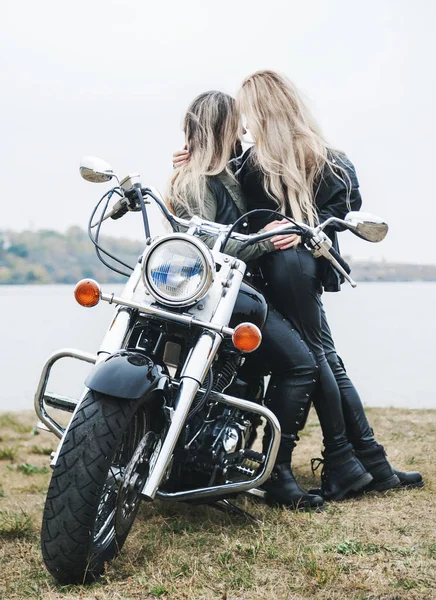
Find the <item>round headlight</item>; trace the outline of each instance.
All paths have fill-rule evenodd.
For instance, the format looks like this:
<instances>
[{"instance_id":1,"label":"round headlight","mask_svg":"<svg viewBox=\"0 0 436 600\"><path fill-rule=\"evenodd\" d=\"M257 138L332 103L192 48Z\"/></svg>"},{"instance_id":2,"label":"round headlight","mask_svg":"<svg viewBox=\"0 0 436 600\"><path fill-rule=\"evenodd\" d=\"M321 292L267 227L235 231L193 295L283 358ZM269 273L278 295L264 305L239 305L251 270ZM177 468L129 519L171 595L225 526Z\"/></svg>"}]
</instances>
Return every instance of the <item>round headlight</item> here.
<instances>
[{"instance_id":1,"label":"round headlight","mask_svg":"<svg viewBox=\"0 0 436 600\"><path fill-rule=\"evenodd\" d=\"M161 303L171 306L184 306L192 304L204 297L207 293L213 280L215 270L211 254L202 242L183 234L173 234L169 237L162 238L153 244L145 258L143 268L144 283L153 297Z\"/></svg>"}]
</instances>

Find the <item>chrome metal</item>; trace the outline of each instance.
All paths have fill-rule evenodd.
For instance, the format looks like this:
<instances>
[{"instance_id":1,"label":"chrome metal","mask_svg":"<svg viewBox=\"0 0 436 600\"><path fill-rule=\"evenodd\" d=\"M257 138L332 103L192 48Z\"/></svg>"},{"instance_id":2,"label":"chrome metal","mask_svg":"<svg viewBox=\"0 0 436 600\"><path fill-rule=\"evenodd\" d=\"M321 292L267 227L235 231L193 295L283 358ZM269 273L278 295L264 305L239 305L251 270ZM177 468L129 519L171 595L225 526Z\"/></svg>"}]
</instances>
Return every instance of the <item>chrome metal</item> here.
<instances>
[{"instance_id":1,"label":"chrome metal","mask_svg":"<svg viewBox=\"0 0 436 600\"><path fill-rule=\"evenodd\" d=\"M243 482L228 483L221 485L174 492L157 491L156 496L160 499L182 501L193 499L202 499L219 495L246 492L263 484L268 478L272 472L277 454L280 441L280 425L275 415L268 409L256 403L219 393L215 392L211 392L210 397L211 401L221 402L241 409L259 414L266 419L271 428L271 440L266 455L266 459L260 472L257 476L247 481Z\"/></svg>"},{"instance_id":2,"label":"chrome metal","mask_svg":"<svg viewBox=\"0 0 436 600\"><path fill-rule=\"evenodd\" d=\"M111 324L108 329L97 353L100 358L100 360L118 351L123 345L130 327L131 315L131 310L123 307L117 310Z\"/></svg>"},{"instance_id":3,"label":"chrome metal","mask_svg":"<svg viewBox=\"0 0 436 600\"><path fill-rule=\"evenodd\" d=\"M45 408L44 396L51 369L58 360L66 357L73 358L90 363L94 363L98 360L96 355L70 348L65 348L54 353L50 356L43 367L35 396L34 403L35 411L41 422L61 440L65 429L54 420L47 412Z\"/></svg>"},{"instance_id":4,"label":"chrome metal","mask_svg":"<svg viewBox=\"0 0 436 600\"><path fill-rule=\"evenodd\" d=\"M335 217L331 217L315 228L315 232L317 233L322 231L332 223L339 223L345 227L357 236L367 241L375 243L382 241L386 236L389 228L387 223L382 218L370 213L355 211L351 211L342 219Z\"/></svg>"},{"instance_id":5,"label":"chrome metal","mask_svg":"<svg viewBox=\"0 0 436 600\"><path fill-rule=\"evenodd\" d=\"M196 394L206 374L209 370L221 342L220 336L205 332L199 338L190 358L185 366L185 373L182 377L175 404L176 408L173 413L171 423L156 462L141 492L141 496L149 501L154 499L159 486L170 464L176 443L182 431Z\"/></svg>"},{"instance_id":6,"label":"chrome metal","mask_svg":"<svg viewBox=\"0 0 436 600\"><path fill-rule=\"evenodd\" d=\"M227 453L231 453L235 452L240 438L239 431L235 427L227 426L224 431L223 438L223 448Z\"/></svg>"},{"instance_id":7,"label":"chrome metal","mask_svg":"<svg viewBox=\"0 0 436 600\"><path fill-rule=\"evenodd\" d=\"M245 493L253 497L264 499L265 499L266 495L266 493L264 490L256 488L254 488L246 491Z\"/></svg>"},{"instance_id":8,"label":"chrome metal","mask_svg":"<svg viewBox=\"0 0 436 600\"><path fill-rule=\"evenodd\" d=\"M332 247L332 242L328 236L321 230L316 230L310 241L310 246L306 245L316 258L322 256L332 263L332 264L337 271L342 274L344 278L348 281L353 288L357 287L357 284L333 256L330 252L330 248ZM338 219L334 218L336 222Z\"/></svg>"},{"instance_id":9,"label":"chrome metal","mask_svg":"<svg viewBox=\"0 0 436 600\"><path fill-rule=\"evenodd\" d=\"M147 290L158 302L171 307L180 307L189 306L205 297L209 290L214 280L216 270L213 257L208 247L200 240L190 235L183 233L172 233L160 237L147 247L143 255L142 279ZM148 262L157 248L165 243L178 240L196 247L206 263L205 275L201 286L192 297L182 300L171 299L156 291L148 279L147 272Z\"/></svg>"},{"instance_id":10,"label":"chrome metal","mask_svg":"<svg viewBox=\"0 0 436 600\"><path fill-rule=\"evenodd\" d=\"M78 400L69 397L51 393L46 392L43 397L44 403L52 408L72 413L77 406Z\"/></svg>"},{"instance_id":11,"label":"chrome metal","mask_svg":"<svg viewBox=\"0 0 436 600\"><path fill-rule=\"evenodd\" d=\"M230 321L236 302L237 297L241 286L246 267L245 263L241 261L237 261L237 265L234 264L235 261L231 261L230 265L234 265L228 277L227 280L228 287L223 288L223 291L226 290L224 299L219 302L211 321L210 325L219 324L223 324L227 325ZM224 258L226 255L220 255Z\"/></svg>"},{"instance_id":12,"label":"chrome metal","mask_svg":"<svg viewBox=\"0 0 436 600\"><path fill-rule=\"evenodd\" d=\"M120 182L120 186L124 191L128 191L129 190L135 185L141 185L141 177L139 173L136 173L125 176Z\"/></svg>"},{"instance_id":13,"label":"chrome metal","mask_svg":"<svg viewBox=\"0 0 436 600\"><path fill-rule=\"evenodd\" d=\"M205 321L197 319L190 315L174 313L154 305L141 303L132 301L116 296L113 294L107 294L102 292L101 297L102 300L122 306L135 309L142 313L151 315L190 326L196 326L203 327L216 332L229 336L233 335L234 329Z\"/></svg>"},{"instance_id":14,"label":"chrome metal","mask_svg":"<svg viewBox=\"0 0 436 600\"><path fill-rule=\"evenodd\" d=\"M79 170L82 177L89 182L96 183L101 183L109 181L114 178L119 182L118 176L113 171L112 167L105 161L97 157L89 156L84 156L81 160Z\"/></svg>"},{"instance_id":15,"label":"chrome metal","mask_svg":"<svg viewBox=\"0 0 436 600\"><path fill-rule=\"evenodd\" d=\"M377 243L383 240L386 236L389 228L387 223L380 217L369 213L353 211L346 215L345 220L348 229L352 231L356 235L361 238L374 243Z\"/></svg>"},{"instance_id":16,"label":"chrome metal","mask_svg":"<svg viewBox=\"0 0 436 600\"><path fill-rule=\"evenodd\" d=\"M185 377L193 379L201 385L210 369L210 367L217 351L222 340L216 333L205 331L200 337L197 343L192 349L190 354L183 368L181 375L181 379L185 378Z\"/></svg>"},{"instance_id":17,"label":"chrome metal","mask_svg":"<svg viewBox=\"0 0 436 600\"><path fill-rule=\"evenodd\" d=\"M234 268L233 261L227 260L229 257L225 255L215 252L214 255L215 262L217 269L213 286L210 288L209 292L201 302L200 304L196 304L188 309L186 312L203 321L210 322L215 314L218 304L222 301L228 302L228 298L223 299L223 286L228 280L233 268Z\"/></svg>"}]
</instances>

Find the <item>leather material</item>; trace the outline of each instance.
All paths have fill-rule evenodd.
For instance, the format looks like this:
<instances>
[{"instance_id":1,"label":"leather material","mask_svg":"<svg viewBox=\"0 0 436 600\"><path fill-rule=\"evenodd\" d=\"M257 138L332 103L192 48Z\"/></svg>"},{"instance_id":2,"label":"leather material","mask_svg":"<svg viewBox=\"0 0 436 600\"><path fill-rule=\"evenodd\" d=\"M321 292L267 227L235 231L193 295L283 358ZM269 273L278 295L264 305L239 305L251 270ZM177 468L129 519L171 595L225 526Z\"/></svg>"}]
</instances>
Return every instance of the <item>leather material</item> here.
<instances>
[{"instance_id":1,"label":"leather material","mask_svg":"<svg viewBox=\"0 0 436 600\"><path fill-rule=\"evenodd\" d=\"M358 211L362 204L357 176L353 165L344 154L331 154L331 159L342 169L336 169L334 174L327 164L324 169L314 189L314 197L320 223L332 216L338 217L343 219L350 210ZM262 228L268 223L280 217L280 211L276 201L267 195L263 183L263 175L251 158L252 149L250 148L235 163L236 175L240 183L247 201L247 210L262 209L268 208L277 213L274 215L266 213L250 216L250 231L255 232ZM339 291L343 279L326 259L319 259L321 280L325 291L335 292ZM334 249L339 252L337 232L344 228L339 225L332 225L325 231L332 241ZM347 175L342 172L343 168Z\"/></svg>"},{"instance_id":2,"label":"leather material","mask_svg":"<svg viewBox=\"0 0 436 600\"><path fill-rule=\"evenodd\" d=\"M266 493L266 501L270 504L289 507L295 509L319 509L323 506L324 502L323 498L318 495L310 494L299 486L293 474L289 463L282 463L275 466L271 478L262 486Z\"/></svg>"},{"instance_id":3,"label":"leather material","mask_svg":"<svg viewBox=\"0 0 436 600\"><path fill-rule=\"evenodd\" d=\"M341 500L351 491L357 491L368 485L373 479L372 475L366 471L364 467L354 454L350 446L331 453L323 452L324 460L316 459L312 459L312 469L317 470L313 468L314 461L318 460L324 466L321 475L321 493L325 500L330 501L337 501Z\"/></svg>"},{"instance_id":4,"label":"leather material","mask_svg":"<svg viewBox=\"0 0 436 600\"><path fill-rule=\"evenodd\" d=\"M308 408L310 395L314 389L318 374L317 366L314 357L296 329L275 309L270 306L262 334L262 343L258 350L246 358L246 365L253 369L258 365L259 372L266 368L273 372L266 394L266 406L272 410L279 420L282 432L287 435L295 435L303 428L305 416Z\"/></svg>"},{"instance_id":5,"label":"leather material","mask_svg":"<svg viewBox=\"0 0 436 600\"><path fill-rule=\"evenodd\" d=\"M230 193L222 181L217 177L208 177L207 184L214 194L216 199L217 212L214 220L218 223L227 224L233 224L242 214L232 198ZM235 231L241 231L238 226Z\"/></svg>"},{"instance_id":6,"label":"leather material","mask_svg":"<svg viewBox=\"0 0 436 600\"><path fill-rule=\"evenodd\" d=\"M317 261L307 249L299 246L288 250L273 253L262 258L262 268L266 282L264 290L266 297L271 303L288 321L292 322L311 352L311 355L316 362L317 372L313 382L317 384L314 393L323 400L315 405L322 428L325 448L329 451L335 451L348 445L340 391L337 383L326 357L321 333L322 307L320 291L319 266Z\"/></svg>"},{"instance_id":7,"label":"leather material","mask_svg":"<svg viewBox=\"0 0 436 600\"><path fill-rule=\"evenodd\" d=\"M393 469L387 459L383 446L378 445L373 448L356 452L356 455L367 471L372 475L373 479L369 487L375 490L381 491L394 488L400 486L400 480L395 474Z\"/></svg>"},{"instance_id":8,"label":"leather material","mask_svg":"<svg viewBox=\"0 0 436 600\"><path fill-rule=\"evenodd\" d=\"M377 447L377 443L374 437L373 432L367 419L361 399L356 389L348 376L344 365L336 350L324 308L321 304L321 337L324 350L327 360L332 371L340 391L342 407L345 422L347 437L352 444L356 451L365 450L372 448ZM317 389L313 397L313 402L317 411L321 410L325 400L321 389Z\"/></svg>"},{"instance_id":9,"label":"leather material","mask_svg":"<svg viewBox=\"0 0 436 600\"><path fill-rule=\"evenodd\" d=\"M424 482L421 473L417 471L413 471L405 472L394 469L394 474L399 478L401 487L405 487L411 489L417 487L424 487Z\"/></svg>"}]
</instances>

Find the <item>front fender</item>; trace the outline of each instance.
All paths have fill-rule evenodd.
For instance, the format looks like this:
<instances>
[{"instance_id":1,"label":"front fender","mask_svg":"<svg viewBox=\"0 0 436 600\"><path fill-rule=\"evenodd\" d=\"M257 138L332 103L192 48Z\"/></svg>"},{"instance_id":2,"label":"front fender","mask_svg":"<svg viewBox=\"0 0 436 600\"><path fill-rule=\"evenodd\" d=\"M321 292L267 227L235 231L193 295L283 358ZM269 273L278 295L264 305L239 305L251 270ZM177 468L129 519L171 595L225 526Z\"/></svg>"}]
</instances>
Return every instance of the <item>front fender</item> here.
<instances>
[{"instance_id":1,"label":"front fender","mask_svg":"<svg viewBox=\"0 0 436 600\"><path fill-rule=\"evenodd\" d=\"M166 368L153 362L150 358L137 352L122 350L111 355L95 367L85 381L86 386L92 390L100 393L125 399L139 399L151 391L164 389L168 380Z\"/></svg>"}]
</instances>

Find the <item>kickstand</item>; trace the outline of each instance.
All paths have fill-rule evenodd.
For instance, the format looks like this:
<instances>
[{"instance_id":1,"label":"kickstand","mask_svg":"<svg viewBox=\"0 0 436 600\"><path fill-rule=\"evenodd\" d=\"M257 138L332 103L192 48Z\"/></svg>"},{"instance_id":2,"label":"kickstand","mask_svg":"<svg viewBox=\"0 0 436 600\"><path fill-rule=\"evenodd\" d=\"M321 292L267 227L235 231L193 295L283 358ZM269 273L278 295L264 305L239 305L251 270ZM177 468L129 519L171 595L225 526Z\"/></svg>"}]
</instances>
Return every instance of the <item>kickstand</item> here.
<instances>
[{"instance_id":1,"label":"kickstand","mask_svg":"<svg viewBox=\"0 0 436 600\"><path fill-rule=\"evenodd\" d=\"M237 506L225 498L214 502L209 505L224 513L233 513L255 523L259 525L263 525L263 522L243 509Z\"/></svg>"}]
</instances>

